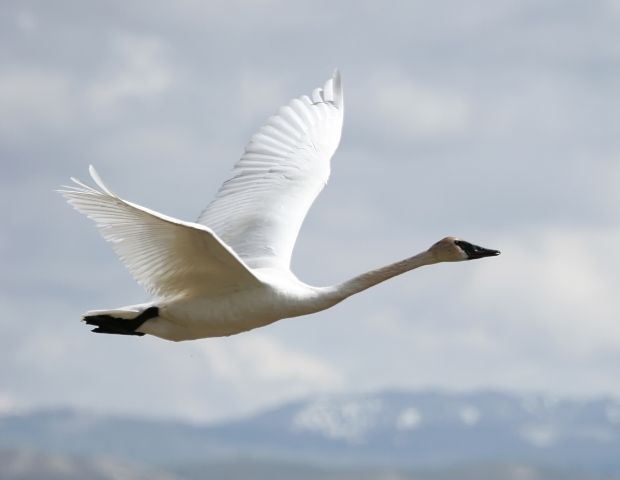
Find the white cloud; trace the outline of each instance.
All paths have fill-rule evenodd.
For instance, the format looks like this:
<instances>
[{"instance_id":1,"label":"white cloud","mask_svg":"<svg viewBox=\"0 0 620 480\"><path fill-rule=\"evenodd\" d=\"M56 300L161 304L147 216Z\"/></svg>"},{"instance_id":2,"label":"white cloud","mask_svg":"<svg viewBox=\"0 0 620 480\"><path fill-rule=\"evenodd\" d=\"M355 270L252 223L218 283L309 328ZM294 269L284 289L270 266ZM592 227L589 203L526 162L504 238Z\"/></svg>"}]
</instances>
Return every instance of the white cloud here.
<instances>
[{"instance_id":1,"label":"white cloud","mask_svg":"<svg viewBox=\"0 0 620 480\"><path fill-rule=\"evenodd\" d=\"M109 56L104 56L101 62L101 71L94 79L80 78L74 72L46 67L24 67L8 66L0 71L0 131L9 137L24 138L42 131L58 131L70 127L74 128L77 122L89 123L105 114L117 113L127 100L134 99L148 101L159 96L168 90L174 82L174 75L166 60L166 49L164 43L157 38L118 34L112 37Z\"/></svg>"},{"instance_id":2,"label":"white cloud","mask_svg":"<svg viewBox=\"0 0 620 480\"><path fill-rule=\"evenodd\" d=\"M529 336L539 339L533 343L541 342L568 355L586 356L620 348L620 325L616 319L620 306L620 300L614 289L620 274L612 265L620 266L620 251L614 248L620 241L620 229L587 230L583 229L549 229L526 235L497 240L498 244L503 245L503 254L498 259L502 268L483 269L482 265L478 266L464 296L486 311L487 327L498 321L502 329L512 323L508 336L518 333L522 341L527 341ZM506 305L513 305L507 310Z\"/></svg>"},{"instance_id":3,"label":"white cloud","mask_svg":"<svg viewBox=\"0 0 620 480\"><path fill-rule=\"evenodd\" d=\"M5 414L9 414L15 411L17 407L17 403L11 394L0 391L0 415Z\"/></svg>"},{"instance_id":4,"label":"white cloud","mask_svg":"<svg viewBox=\"0 0 620 480\"><path fill-rule=\"evenodd\" d=\"M0 132L7 135L24 137L41 129L48 129L53 130L63 126L69 121L75 109L75 105L72 92L73 83L70 77L64 73L36 68L19 69L15 68L6 68L0 71Z\"/></svg>"},{"instance_id":5,"label":"white cloud","mask_svg":"<svg viewBox=\"0 0 620 480\"><path fill-rule=\"evenodd\" d=\"M37 30L39 25L39 21L37 17L32 12L28 11L19 11L15 16L15 22L17 26L22 32L27 33L31 33Z\"/></svg>"},{"instance_id":6,"label":"white cloud","mask_svg":"<svg viewBox=\"0 0 620 480\"><path fill-rule=\"evenodd\" d=\"M283 95L285 83L283 78L271 72L255 69L240 71L237 77L239 95L235 99L238 111L243 112L243 121L251 122L254 116L260 117L261 121L266 120L269 115L275 114L278 106L285 104L290 100Z\"/></svg>"},{"instance_id":7,"label":"white cloud","mask_svg":"<svg viewBox=\"0 0 620 480\"><path fill-rule=\"evenodd\" d=\"M234 388L247 393L254 391L258 383L269 384L283 388L288 391L290 395L318 389L319 390L334 388L342 382L341 375L334 366L301 352L290 349L271 336L263 333L253 332L253 333L201 346L202 354L206 356L213 373L230 384Z\"/></svg>"},{"instance_id":8,"label":"white cloud","mask_svg":"<svg viewBox=\"0 0 620 480\"><path fill-rule=\"evenodd\" d=\"M102 75L94 84L89 87L86 94L89 101L96 110L116 109L125 101L132 98L145 99L158 96L167 90L173 82L174 75L166 60L166 50L164 42L156 37L140 36L128 34L116 34L111 41L111 57L107 59Z\"/></svg>"},{"instance_id":9,"label":"white cloud","mask_svg":"<svg viewBox=\"0 0 620 480\"><path fill-rule=\"evenodd\" d=\"M462 94L422 83L401 73L392 72L376 73L365 86L365 90L369 92L366 102L367 115L377 123L394 130L393 136L412 135L419 137L424 137L465 132L469 126L472 108L467 97Z\"/></svg>"}]
</instances>

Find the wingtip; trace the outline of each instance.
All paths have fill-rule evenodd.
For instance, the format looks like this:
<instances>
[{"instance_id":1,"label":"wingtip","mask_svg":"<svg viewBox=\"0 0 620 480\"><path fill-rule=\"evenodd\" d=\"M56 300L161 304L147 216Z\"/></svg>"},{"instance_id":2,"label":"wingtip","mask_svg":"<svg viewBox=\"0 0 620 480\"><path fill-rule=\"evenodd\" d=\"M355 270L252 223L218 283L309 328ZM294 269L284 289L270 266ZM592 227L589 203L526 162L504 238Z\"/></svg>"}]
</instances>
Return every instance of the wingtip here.
<instances>
[{"instance_id":1,"label":"wingtip","mask_svg":"<svg viewBox=\"0 0 620 480\"><path fill-rule=\"evenodd\" d=\"M343 94L341 74L339 69L335 68L333 72L332 76L328 83L331 83L331 92L332 100L340 110L343 106Z\"/></svg>"},{"instance_id":2,"label":"wingtip","mask_svg":"<svg viewBox=\"0 0 620 480\"><path fill-rule=\"evenodd\" d=\"M101 182L102 184L101 178L98 173L94 166L95 165L89 164L88 170L91 177L95 182L99 184Z\"/></svg>"},{"instance_id":3,"label":"wingtip","mask_svg":"<svg viewBox=\"0 0 620 480\"><path fill-rule=\"evenodd\" d=\"M337 102L339 109L343 110L344 102L344 97L341 77L339 72L338 71L335 81L336 102Z\"/></svg>"},{"instance_id":4,"label":"wingtip","mask_svg":"<svg viewBox=\"0 0 620 480\"><path fill-rule=\"evenodd\" d=\"M116 196L105 184L92 164L90 164L89 167L89 172L91 176L91 177L95 182L104 192L111 196Z\"/></svg>"}]
</instances>

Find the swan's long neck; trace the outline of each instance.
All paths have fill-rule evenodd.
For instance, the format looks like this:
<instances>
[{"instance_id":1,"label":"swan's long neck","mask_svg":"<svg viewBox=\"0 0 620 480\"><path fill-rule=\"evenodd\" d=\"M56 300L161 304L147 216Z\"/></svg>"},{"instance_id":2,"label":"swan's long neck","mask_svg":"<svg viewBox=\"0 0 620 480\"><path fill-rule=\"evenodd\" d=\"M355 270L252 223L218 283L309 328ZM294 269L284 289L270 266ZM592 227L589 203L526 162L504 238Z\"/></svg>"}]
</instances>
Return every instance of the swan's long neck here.
<instances>
[{"instance_id":1,"label":"swan's long neck","mask_svg":"<svg viewBox=\"0 0 620 480\"><path fill-rule=\"evenodd\" d=\"M433 254L428 251L424 251L412 257L397 262L362 274L340 284L327 288L326 295L336 304L352 295L356 294L393 277L422 266L438 263L438 261Z\"/></svg>"}]
</instances>

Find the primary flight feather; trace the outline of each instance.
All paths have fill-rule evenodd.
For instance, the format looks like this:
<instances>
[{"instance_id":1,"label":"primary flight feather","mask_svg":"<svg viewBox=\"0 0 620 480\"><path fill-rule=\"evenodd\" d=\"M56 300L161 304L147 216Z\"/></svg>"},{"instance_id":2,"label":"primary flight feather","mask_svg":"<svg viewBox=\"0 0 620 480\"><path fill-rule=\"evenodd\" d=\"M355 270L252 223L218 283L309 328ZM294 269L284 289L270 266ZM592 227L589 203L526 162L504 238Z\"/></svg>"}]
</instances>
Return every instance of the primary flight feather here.
<instances>
[{"instance_id":1,"label":"primary flight feather","mask_svg":"<svg viewBox=\"0 0 620 480\"><path fill-rule=\"evenodd\" d=\"M153 298L153 302L107 310L96 310L85 313L83 319L95 332L130 335L149 334L175 341L229 335L269 324L280 319L316 312L332 306L350 296L394 276L421 266L446 261L459 261L498 255L499 251L486 249L453 237L447 237L415 256L363 274L332 287L313 287L298 280L289 268L293 249L300 228L309 208L326 183L330 174L330 161L340 141L343 118L343 94L339 72L335 73L322 88L315 89L310 96L301 96L280 109L250 140L228 179L195 223L178 220L121 199L106 186L91 165L90 173L97 187L91 187L72 177L73 185L59 190L72 206L95 221L101 232L134 277Z\"/></svg>"}]
</instances>

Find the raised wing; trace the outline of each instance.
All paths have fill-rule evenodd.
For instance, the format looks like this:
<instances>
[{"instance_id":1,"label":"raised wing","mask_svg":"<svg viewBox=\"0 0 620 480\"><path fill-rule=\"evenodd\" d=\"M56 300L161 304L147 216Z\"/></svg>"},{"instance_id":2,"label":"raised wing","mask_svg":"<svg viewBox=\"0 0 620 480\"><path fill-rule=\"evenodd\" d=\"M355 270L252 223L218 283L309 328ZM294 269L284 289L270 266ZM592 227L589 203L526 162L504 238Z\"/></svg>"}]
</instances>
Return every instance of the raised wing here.
<instances>
[{"instance_id":1,"label":"raised wing","mask_svg":"<svg viewBox=\"0 0 620 480\"><path fill-rule=\"evenodd\" d=\"M94 188L72 178L75 185L65 187L59 191L72 206L95 221L105 239L112 243L112 247L137 281L151 294L160 298L181 295L209 295L260 284L259 280L255 277L241 259L208 228L202 225L178 220L123 200L114 194L105 186L92 166L89 172L99 188Z\"/></svg>"},{"instance_id":2,"label":"raised wing","mask_svg":"<svg viewBox=\"0 0 620 480\"><path fill-rule=\"evenodd\" d=\"M315 89L311 97L305 96L292 100L288 105L283 107L250 139L241 158L233 168L232 177L223 184L213 201L200 215L198 222L211 228L252 268L265 267L289 268L293 248L301 225L312 203L327 182L330 172L330 160L340 141L343 118L343 97L340 77L337 71L322 87Z\"/></svg>"}]
</instances>

